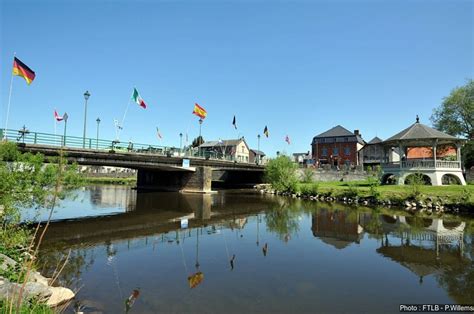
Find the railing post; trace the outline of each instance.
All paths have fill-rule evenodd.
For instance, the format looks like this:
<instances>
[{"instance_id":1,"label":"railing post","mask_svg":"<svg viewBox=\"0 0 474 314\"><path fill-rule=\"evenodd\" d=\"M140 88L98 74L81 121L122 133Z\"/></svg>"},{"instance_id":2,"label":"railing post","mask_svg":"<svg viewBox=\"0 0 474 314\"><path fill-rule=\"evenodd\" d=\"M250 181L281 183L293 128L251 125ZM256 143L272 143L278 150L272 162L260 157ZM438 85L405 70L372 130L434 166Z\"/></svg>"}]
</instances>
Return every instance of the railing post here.
<instances>
[{"instance_id":1,"label":"railing post","mask_svg":"<svg viewBox=\"0 0 474 314\"><path fill-rule=\"evenodd\" d=\"M93 148L92 147L92 139L89 139L89 149Z\"/></svg>"},{"instance_id":2,"label":"railing post","mask_svg":"<svg viewBox=\"0 0 474 314\"><path fill-rule=\"evenodd\" d=\"M34 135L34 144L38 143L37 142L37 132L35 132Z\"/></svg>"}]
</instances>

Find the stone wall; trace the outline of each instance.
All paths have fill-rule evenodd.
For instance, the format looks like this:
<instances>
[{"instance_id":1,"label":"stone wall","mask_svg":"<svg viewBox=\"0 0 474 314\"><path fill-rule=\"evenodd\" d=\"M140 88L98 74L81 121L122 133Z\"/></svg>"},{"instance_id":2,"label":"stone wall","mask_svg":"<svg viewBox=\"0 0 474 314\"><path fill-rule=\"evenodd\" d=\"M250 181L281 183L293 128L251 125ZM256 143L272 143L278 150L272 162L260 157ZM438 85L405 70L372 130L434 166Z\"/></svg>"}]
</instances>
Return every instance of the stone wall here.
<instances>
[{"instance_id":1,"label":"stone wall","mask_svg":"<svg viewBox=\"0 0 474 314\"><path fill-rule=\"evenodd\" d=\"M329 170L313 169L307 168L313 171L313 181L320 181L324 182L335 181L350 181L355 181L366 180L368 175L365 171L345 171ZM298 169L297 173L300 178L302 178L304 169Z\"/></svg>"}]
</instances>

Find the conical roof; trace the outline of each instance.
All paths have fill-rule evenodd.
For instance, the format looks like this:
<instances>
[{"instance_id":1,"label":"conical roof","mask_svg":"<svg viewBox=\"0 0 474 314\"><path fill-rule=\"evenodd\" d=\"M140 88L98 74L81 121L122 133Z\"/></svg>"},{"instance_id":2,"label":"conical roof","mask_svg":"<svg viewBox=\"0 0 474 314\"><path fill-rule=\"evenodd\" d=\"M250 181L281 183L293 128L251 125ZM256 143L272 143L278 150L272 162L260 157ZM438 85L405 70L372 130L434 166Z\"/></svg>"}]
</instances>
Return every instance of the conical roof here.
<instances>
[{"instance_id":1,"label":"conical roof","mask_svg":"<svg viewBox=\"0 0 474 314\"><path fill-rule=\"evenodd\" d=\"M454 142L462 140L455 137L430 127L419 122L418 117L416 122L407 128L396 134L384 141L384 143L396 142L401 141L411 141L418 140L416 141L425 140L433 140L437 139L446 141L446 140Z\"/></svg>"}]
</instances>

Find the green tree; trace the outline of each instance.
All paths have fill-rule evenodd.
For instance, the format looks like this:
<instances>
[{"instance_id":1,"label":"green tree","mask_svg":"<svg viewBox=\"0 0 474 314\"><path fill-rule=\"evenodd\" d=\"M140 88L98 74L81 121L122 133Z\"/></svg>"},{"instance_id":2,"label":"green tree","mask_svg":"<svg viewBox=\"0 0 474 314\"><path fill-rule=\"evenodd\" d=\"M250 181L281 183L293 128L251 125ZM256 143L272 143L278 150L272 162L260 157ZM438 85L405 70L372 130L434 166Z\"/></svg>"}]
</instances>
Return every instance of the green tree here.
<instances>
[{"instance_id":1,"label":"green tree","mask_svg":"<svg viewBox=\"0 0 474 314\"><path fill-rule=\"evenodd\" d=\"M469 168L474 165L474 82L471 78L464 86L458 87L452 90L449 96L445 97L441 106L435 109L431 119L435 128L454 136L460 136L466 138L469 142L462 148L462 153L465 167Z\"/></svg>"},{"instance_id":2,"label":"green tree","mask_svg":"<svg viewBox=\"0 0 474 314\"><path fill-rule=\"evenodd\" d=\"M296 173L297 165L291 161L289 157L285 155L281 155L276 158L269 161L265 168L265 178L267 182L271 184L273 188L279 191L286 192L295 192L298 184L298 179Z\"/></svg>"},{"instance_id":3,"label":"green tree","mask_svg":"<svg viewBox=\"0 0 474 314\"><path fill-rule=\"evenodd\" d=\"M192 142L192 147L197 147L204 143L204 140L202 136L199 136L195 138Z\"/></svg>"}]
</instances>

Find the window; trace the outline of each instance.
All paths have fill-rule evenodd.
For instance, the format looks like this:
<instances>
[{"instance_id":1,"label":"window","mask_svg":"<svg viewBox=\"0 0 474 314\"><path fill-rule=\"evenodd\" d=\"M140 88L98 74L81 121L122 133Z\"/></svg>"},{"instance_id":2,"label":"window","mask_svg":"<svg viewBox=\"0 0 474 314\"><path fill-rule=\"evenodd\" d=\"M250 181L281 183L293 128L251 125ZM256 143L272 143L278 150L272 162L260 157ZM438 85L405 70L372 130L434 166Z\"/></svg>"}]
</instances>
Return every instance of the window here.
<instances>
[{"instance_id":1,"label":"window","mask_svg":"<svg viewBox=\"0 0 474 314\"><path fill-rule=\"evenodd\" d=\"M339 149L335 147L334 149L333 147L333 154L334 156L338 156Z\"/></svg>"},{"instance_id":2,"label":"window","mask_svg":"<svg viewBox=\"0 0 474 314\"><path fill-rule=\"evenodd\" d=\"M349 147L345 147L344 150L345 155L350 155L350 148Z\"/></svg>"},{"instance_id":3,"label":"window","mask_svg":"<svg viewBox=\"0 0 474 314\"><path fill-rule=\"evenodd\" d=\"M329 155L328 154L328 152L327 148L322 148L322 154L320 155L325 156Z\"/></svg>"}]
</instances>

